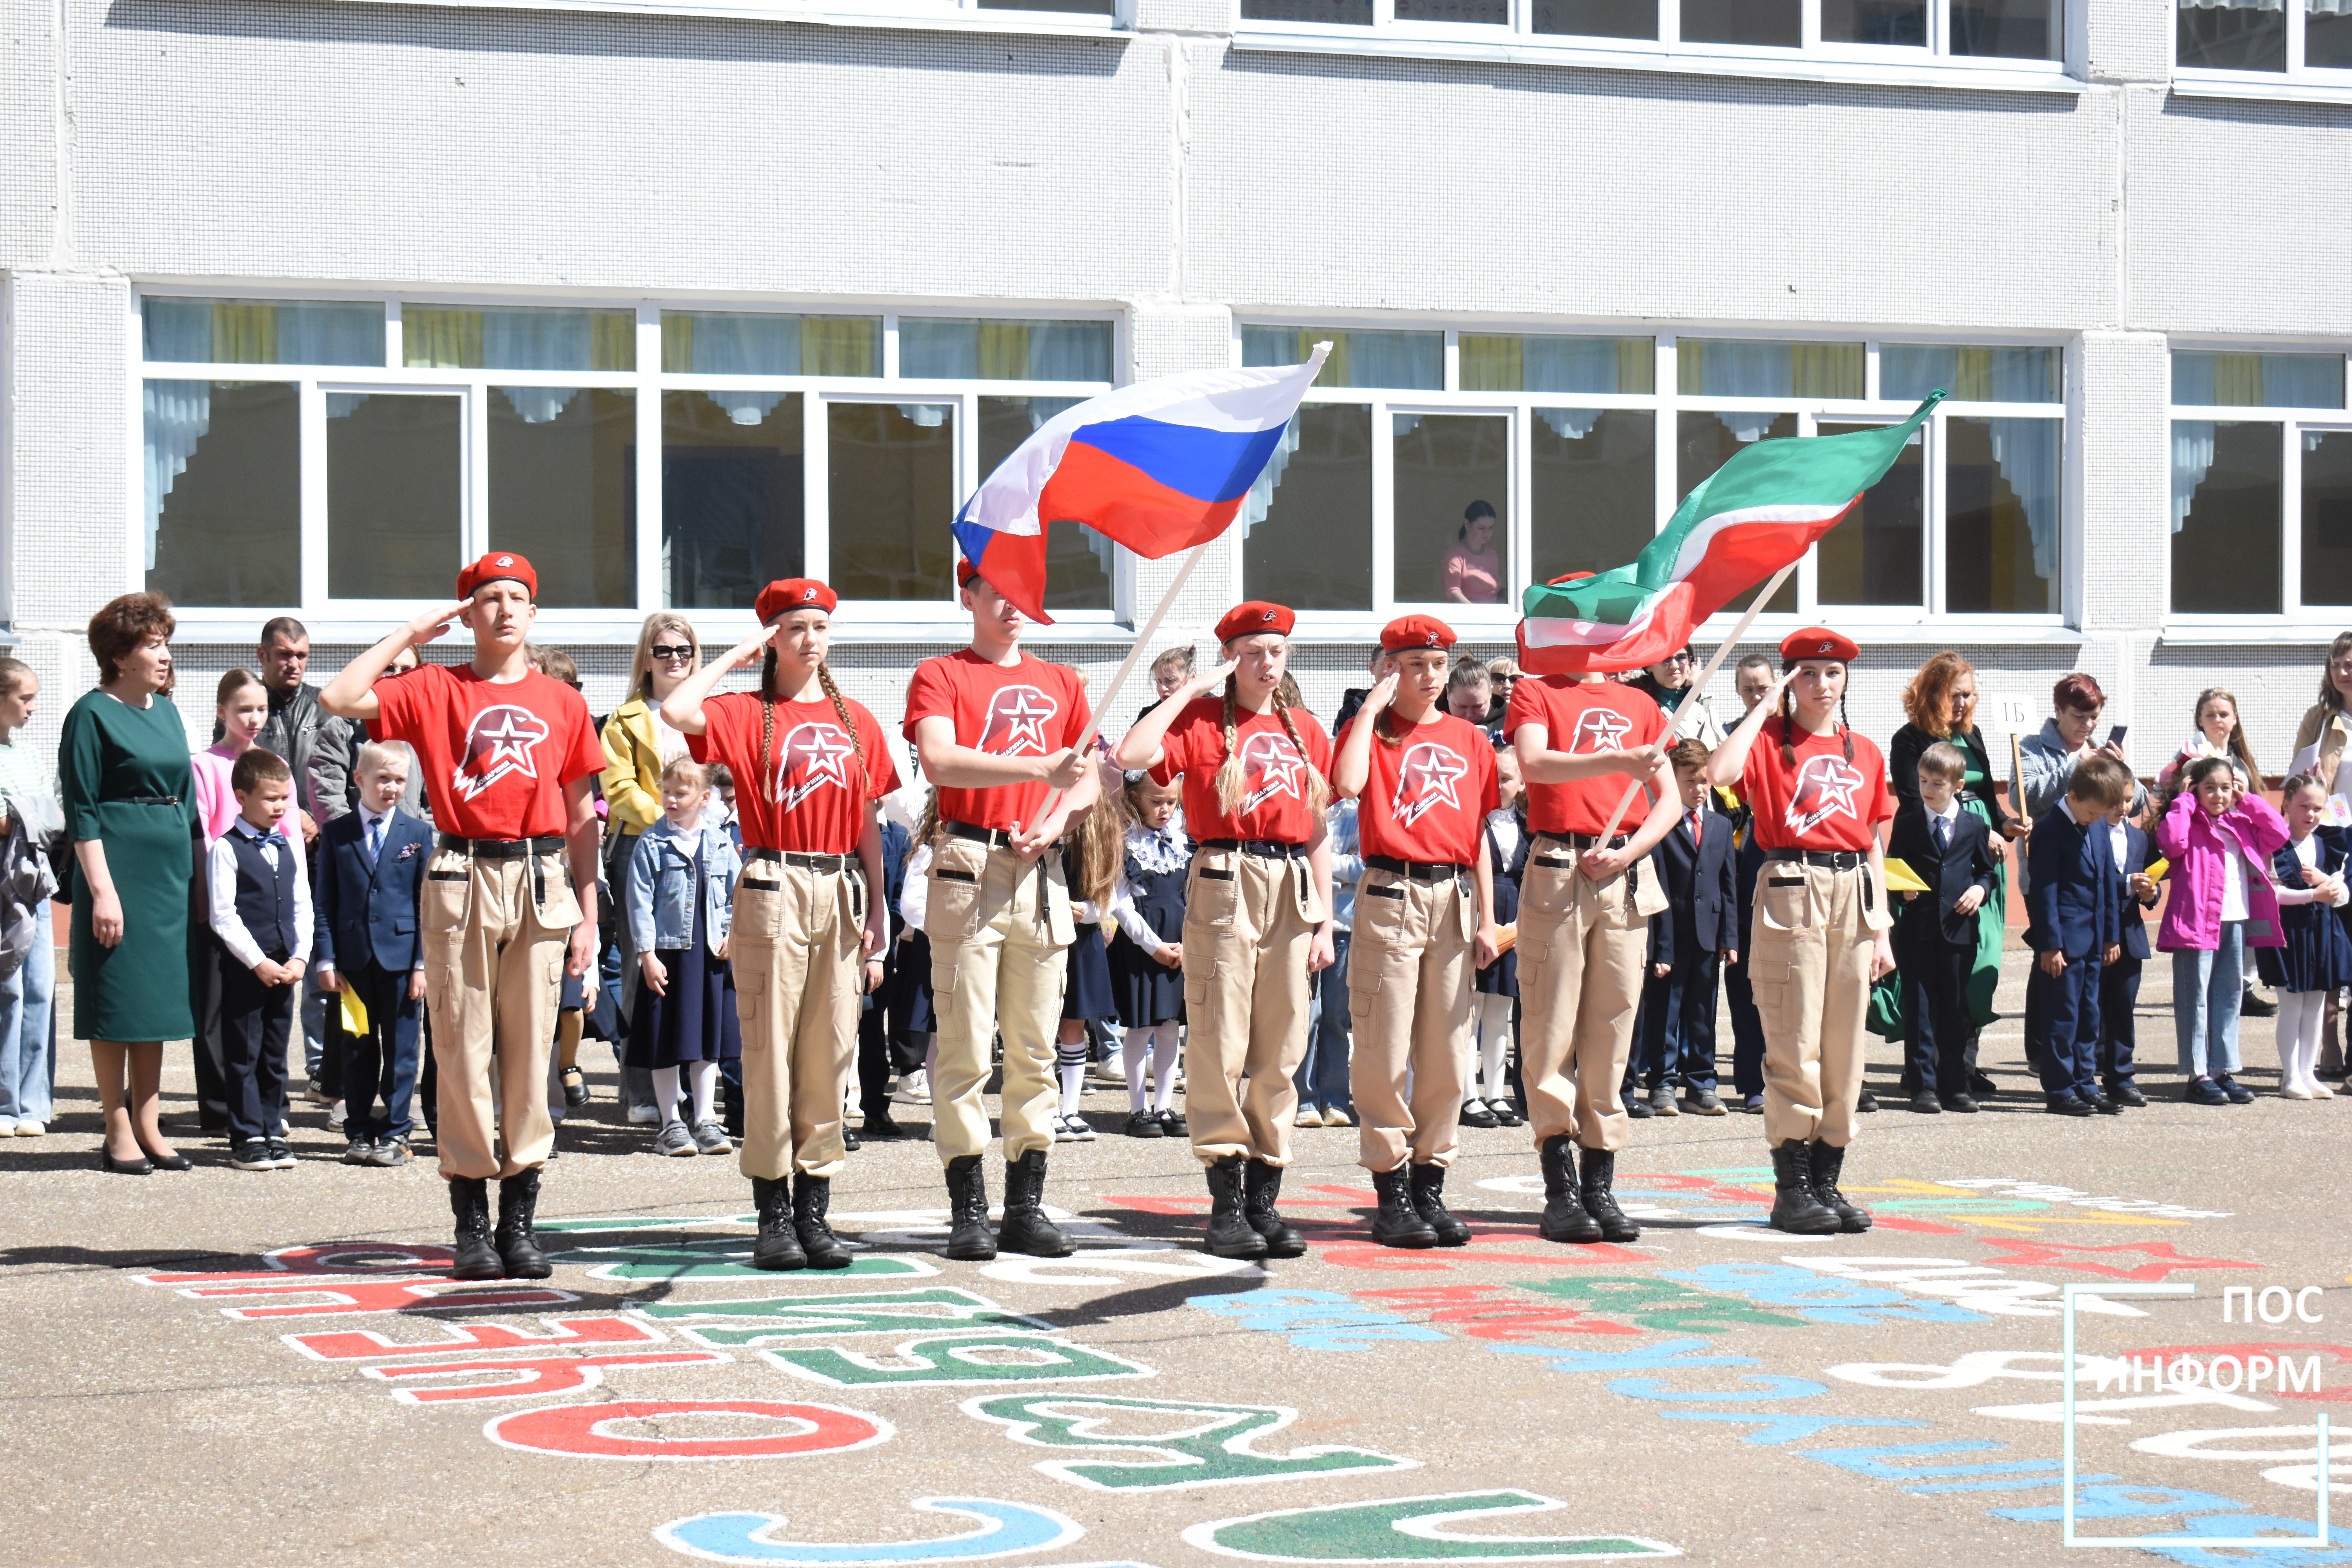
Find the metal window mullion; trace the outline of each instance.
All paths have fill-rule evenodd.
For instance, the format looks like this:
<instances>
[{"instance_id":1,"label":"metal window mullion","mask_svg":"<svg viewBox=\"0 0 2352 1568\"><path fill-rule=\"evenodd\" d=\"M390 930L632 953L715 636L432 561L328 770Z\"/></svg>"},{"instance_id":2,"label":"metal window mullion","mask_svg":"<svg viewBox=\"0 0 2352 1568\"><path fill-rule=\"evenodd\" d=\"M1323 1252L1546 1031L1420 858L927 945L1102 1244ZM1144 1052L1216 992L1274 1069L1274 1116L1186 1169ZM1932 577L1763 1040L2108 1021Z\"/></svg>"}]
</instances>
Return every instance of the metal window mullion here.
<instances>
[{"instance_id":1,"label":"metal window mullion","mask_svg":"<svg viewBox=\"0 0 2352 1568\"><path fill-rule=\"evenodd\" d=\"M1508 557L1506 562L1507 604L1520 604L1524 590L1533 580L1532 546L1532 432L1535 420L1531 405L1523 403L1511 416L1510 505L1512 515Z\"/></svg>"},{"instance_id":2,"label":"metal window mullion","mask_svg":"<svg viewBox=\"0 0 2352 1568\"><path fill-rule=\"evenodd\" d=\"M2302 569L2301 477L2303 448L2300 422L2289 419L2281 421L2283 444L2281 505L2281 576L2279 603L2282 614L2292 616L2300 610Z\"/></svg>"},{"instance_id":3,"label":"metal window mullion","mask_svg":"<svg viewBox=\"0 0 2352 1568\"><path fill-rule=\"evenodd\" d=\"M1680 42L1679 0L1659 0L1659 40L1662 45L1673 46Z\"/></svg>"},{"instance_id":4,"label":"metal window mullion","mask_svg":"<svg viewBox=\"0 0 2352 1568\"><path fill-rule=\"evenodd\" d=\"M1818 542L1809 546L1801 558L1795 578L1798 614L1807 620L1818 619ZM1800 410L1796 415L1798 437L1811 437L1818 433L1819 416Z\"/></svg>"},{"instance_id":5,"label":"metal window mullion","mask_svg":"<svg viewBox=\"0 0 2352 1568\"><path fill-rule=\"evenodd\" d=\"M488 381L478 377L460 391L467 437L461 451L461 493L466 499L465 513L460 520L460 564L479 556L489 549L488 422Z\"/></svg>"},{"instance_id":6,"label":"metal window mullion","mask_svg":"<svg viewBox=\"0 0 2352 1568\"><path fill-rule=\"evenodd\" d=\"M1393 597L1395 504L1394 500L1394 415L1388 401L1381 399L1370 403L1373 515L1371 611L1378 617L1385 618L1392 614Z\"/></svg>"},{"instance_id":7,"label":"metal window mullion","mask_svg":"<svg viewBox=\"0 0 2352 1568\"><path fill-rule=\"evenodd\" d=\"M329 495L326 448L325 395L316 378L299 384L298 456L298 496L299 583L300 606L306 613L322 611L328 603Z\"/></svg>"},{"instance_id":8,"label":"metal window mullion","mask_svg":"<svg viewBox=\"0 0 2352 1568\"><path fill-rule=\"evenodd\" d=\"M830 581L829 447L829 404L823 395L813 389L803 397L803 419L804 521L803 556L806 574L818 581ZM886 355L894 356L896 349L886 347ZM886 346L892 335L886 331Z\"/></svg>"},{"instance_id":9,"label":"metal window mullion","mask_svg":"<svg viewBox=\"0 0 2352 1568\"><path fill-rule=\"evenodd\" d=\"M1946 520L1948 499L1948 444L1944 418L1939 411L1932 415L1923 430L1923 547L1927 557L1922 573L1926 612L1933 616L1947 614L1948 569Z\"/></svg>"},{"instance_id":10,"label":"metal window mullion","mask_svg":"<svg viewBox=\"0 0 2352 1568\"><path fill-rule=\"evenodd\" d=\"M1662 333L1654 342L1653 393L1655 405L1654 440L1656 489L1653 536L1662 531L1680 500L1678 465L1680 402L1676 339ZM1678 0L1661 0L1663 18L1665 7L1676 6Z\"/></svg>"},{"instance_id":11,"label":"metal window mullion","mask_svg":"<svg viewBox=\"0 0 2352 1568\"><path fill-rule=\"evenodd\" d=\"M655 607L668 607L667 586L662 573L666 542L663 511L663 424L661 367L661 312L657 301L640 301L636 310L635 340L637 383L635 394L637 460L635 480L635 601L641 613Z\"/></svg>"},{"instance_id":12,"label":"metal window mullion","mask_svg":"<svg viewBox=\"0 0 2352 1568\"><path fill-rule=\"evenodd\" d=\"M121 592L139 592L145 588L146 471L146 439L143 389L143 311L140 291L133 289L128 294L125 322L126 363L130 368L127 387L127 417L131 437L126 445L128 513L123 539L125 552ZM9 506L12 548L18 512L14 502ZM21 496L23 487L16 487L15 493ZM21 308L21 298L11 302ZM10 420L12 435L16 421Z\"/></svg>"},{"instance_id":13,"label":"metal window mullion","mask_svg":"<svg viewBox=\"0 0 2352 1568\"><path fill-rule=\"evenodd\" d=\"M1821 0L1801 0L1800 50L1807 54L1818 52L1822 45L1820 20Z\"/></svg>"},{"instance_id":14,"label":"metal window mullion","mask_svg":"<svg viewBox=\"0 0 2352 1568\"><path fill-rule=\"evenodd\" d=\"M2303 0L2282 0L2286 26L2285 79L2291 81L2302 79L2305 71L2305 7Z\"/></svg>"},{"instance_id":15,"label":"metal window mullion","mask_svg":"<svg viewBox=\"0 0 2352 1568\"><path fill-rule=\"evenodd\" d=\"M404 358L404 331L401 300L395 298L385 302L386 369L403 368Z\"/></svg>"}]
</instances>

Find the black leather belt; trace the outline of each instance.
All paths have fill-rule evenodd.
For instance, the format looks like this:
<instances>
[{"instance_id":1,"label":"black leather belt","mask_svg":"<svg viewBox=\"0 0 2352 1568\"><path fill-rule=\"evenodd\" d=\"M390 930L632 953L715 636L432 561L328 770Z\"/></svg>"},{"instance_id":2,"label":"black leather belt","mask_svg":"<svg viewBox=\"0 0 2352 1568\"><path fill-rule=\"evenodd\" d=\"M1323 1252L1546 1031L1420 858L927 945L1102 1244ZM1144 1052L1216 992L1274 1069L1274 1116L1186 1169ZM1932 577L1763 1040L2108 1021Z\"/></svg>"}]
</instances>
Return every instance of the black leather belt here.
<instances>
[{"instance_id":1,"label":"black leather belt","mask_svg":"<svg viewBox=\"0 0 2352 1568\"><path fill-rule=\"evenodd\" d=\"M176 795L136 795L124 797L124 803L146 805L179 805L183 797ZM101 800L101 804L110 804Z\"/></svg>"},{"instance_id":2,"label":"black leather belt","mask_svg":"<svg viewBox=\"0 0 2352 1568\"><path fill-rule=\"evenodd\" d=\"M464 854L478 858L497 859L516 858L558 852L565 847L566 840L562 835L517 839L469 839L445 833L436 834L436 847L442 851Z\"/></svg>"},{"instance_id":3,"label":"black leather belt","mask_svg":"<svg viewBox=\"0 0 2352 1568\"><path fill-rule=\"evenodd\" d=\"M1577 833L1563 834L1538 830L1532 835L1536 840L1561 846L1573 850L1582 851L1605 847L1597 836ZM1625 868L1629 893L1638 893L1642 860L1637 858ZM1621 834L1607 839L1605 847L1612 849L1625 847L1631 836ZM1564 868L1564 863L1537 856L1536 861L1557 869Z\"/></svg>"},{"instance_id":4,"label":"black leather belt","mask_svg":"<svg viewBox=\"0 0 2352 1568\"><path fill-rule=\"evenodd\" d=\"M1452 880L1467 872L1469 868L1457 863L1414 862L1397 858L1375 855L1363 857L1366 867L1423 882L1437 882Z\"/></svg>"},{"instance_id":5,"label":"black leather belt","mask_svg":"<svg viewBox=\"0 0 2352 1568\"><path fill-rule=\"evenodd\" d=\"M1856 869L1867 864L1866 853L1855 851L1824 851L1787 848L1769 848L1763 853L1766 862L1799 862L1810 867L1840 870Z\"/></svg>"},{"instance_id":6,"label":"black leather belt","mask_svg":"<svg viewBox=\"0 0 2352 1568\"><path fill-rule=\"evenodd\" d=\"M1289 860L1306 858L1308 852L1306 846L1275 841L1215 838L1202 840L1200 846L1203 850L1223 851L1236 851L1255 857Z\"/></svg>"},{"instance_id":7,"label":"black leather belt","mask_svg":"<svg viewBox=\"0 0 2352 1568\"><path fill-rule=\"evenodd\" d=\"M838 855L817 855L751 847L744 851L745 862L774 862L824 873L835 873L856 869L858 865L854 857Z\"/></svg>"},{"instance_id":8,"label":"black leather belt","mask_svg":"<svg viewBox=\"0 0 2352 1568\"><path fill-rule=\"evenodd\" d=\"M944 821L941 825L944 831L953 837L984 844L996 848L1012 848L1013 844L1013 836L1006 830L986 828L953 821Z\"/></svg>"}]
</instances>

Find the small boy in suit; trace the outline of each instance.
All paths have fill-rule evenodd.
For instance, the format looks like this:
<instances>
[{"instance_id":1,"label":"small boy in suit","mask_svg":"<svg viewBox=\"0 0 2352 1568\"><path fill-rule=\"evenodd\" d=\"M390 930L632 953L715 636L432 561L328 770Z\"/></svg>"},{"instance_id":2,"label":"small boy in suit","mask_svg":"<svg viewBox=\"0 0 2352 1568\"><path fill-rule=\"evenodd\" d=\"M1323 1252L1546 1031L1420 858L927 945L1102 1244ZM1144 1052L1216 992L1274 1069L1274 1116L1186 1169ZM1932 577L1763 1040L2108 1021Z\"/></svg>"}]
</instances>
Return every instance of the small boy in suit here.
<instances>
[{"instance_id":1,"label":"small boy in suit","mask_svg":"<svg viewBox=\"0 0 2352 1568\"><path fill-rule=\"evenodd\" d=\"M280 826L294 796L291 770L283 759L256 745L238 756L230 778L241 812L208 852L209 922L225 952L220 1022L232 1166L247 1171L290 1168L296 1163L277 1130L285 1096L288 1043L311 942L311 909L303 855Z\"/></svg>"},{"instance_id":2,"label":"small boy in suit","mask_svg":"<svg viewBox=\"0 0 2352 1568\"><path fill-rule=\"evenodd\" d=\"M1738 959L1735 824L1716 807L1704 773L1709 752L1702 742L1686 738L1669 750L1680 797L1681 818L1653 852L1653 860L1669 897L1666 909L1652 919L1651 971L1644 980L1636 1048L1653 1076L1650 1105L1654 1114L1676 1114L1674 1093L1678 1081L1683 1090L1682 1109L1703 1116L1727 1113L1717 1094L1716 1023L1719 966Z\"/></svg>"},{"instance_id":3,"label":"small boy in suit","mask_svg":"<svg viewBox=\"0 0 2352 1568\"><path fill-rule=\"evenodd\" d=\"M2095 754L2080 763L2068 781L2065 797L2036 821L2029 844L2026 942L2037 954L2029 986L2039 993L2038 1018L2042 1033L2040 1071L2049 1113L2075 1117L2119 1113L2123 1107L2096 1089L2101 971L2121 956L2123 879L2116 868L2105 818L2132 799L2135 782L2126 765L2114 756Z\"/></svg>"},{"instance_id":4,"label":"small boy in suit","mask_svg":"<svg viewBox=\"0 0 2352 1568\"><path fill-rule=\"evenodd\" d=\"M2136 1005L2144 963L2151 953L2144 911L2158 902L2160 889L2147 869L2156 858L2151 835L2127 819L2128 804L2111 810L2106 820L2110 847L2124 885L2120 901L2121 922L2120 956L2102 969L2099 990L2100 1029L2096 1068L2105 1097L2125 1107L2145 1107L2147 1100L2135 1082Z\"/></svg>"},{"instance_id":5,"label":"small boy in suit","mask_svg":"<svg viewBox=\"0 0 2352 1568\"><path fill-rule=\"evenodd\" d=\"M411 752L404 744L371 742L360 748L353 770L359 784L359 808L331 822L322 835L315 945L321 990L355 994L368 1019L363 1034L346 1031L341 1006L331 1007L331 1047L340 1051L346 1107L344 1163L393 1168L409 1163L413 1102L419 1065L425 979L419 914L433 834L425 823L399 808L411 773Z\"/></svg>"},{"instance_id":6,"label":"small boy in suit","mask_svg":"<svg viewBox=\"0 0 2352 1568\"><path fill-rule=\"evenodd\" d=\"M1893 945L1902 979L1908 1031L1909 1074L1916 1082L1910 1108L1919 1113L1975 1112L1979 1108L1968 1094L1968 1067L1963 1051L1972 1033L1967 994L1978 944L1979 910L1996 889L2000 863L1984 821L1959 807L1958 794L1968 767L1966 754L1948 742L1936 742L1923 752L1917 765L1918 798L1897 811L1886 854L1909 867L1927 890L1907 895L1893 932Z\"/></svg>"}]
</instances>

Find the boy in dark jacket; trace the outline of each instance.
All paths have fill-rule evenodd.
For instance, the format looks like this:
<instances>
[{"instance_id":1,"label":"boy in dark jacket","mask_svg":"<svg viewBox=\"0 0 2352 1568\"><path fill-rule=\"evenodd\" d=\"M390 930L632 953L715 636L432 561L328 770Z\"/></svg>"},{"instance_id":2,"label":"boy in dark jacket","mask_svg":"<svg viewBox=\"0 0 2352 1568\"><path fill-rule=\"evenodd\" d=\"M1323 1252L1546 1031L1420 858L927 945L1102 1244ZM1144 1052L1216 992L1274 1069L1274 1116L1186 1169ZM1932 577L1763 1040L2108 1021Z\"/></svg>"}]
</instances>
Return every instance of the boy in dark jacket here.
<instances>
[{"instance_id":1,"label":"boy in dark jacket","mask_svg":"<svg viewBox=\"0 0 2352 1568\"><path fill-rule=\"evenodd\" d=\"M1959 807L1958 794L1968 766L1965 753L1947 742L1927 747L1916 763L1917 797L1901 806L1893 823L1886 856L1904 861L1927 889L1908 896L1893 931L1893 945L1904 985L1910 1071L1916 1083L1910 1108L1918 1113L1974 1112L1979 1108L1968 1094L1968 1067L1963 1052L1971 1034L1967 993L1978 943L1978 910L1995 891L2000 863L1983 820Z\"/></svg>"},{"instance_id":2,"label":"boy in dark jacket","mask_svg":"<svg viewBox=\"0 0 2352 1568\"><path fill-rule=\"evenodd\" d=\"M1714 805L1705 775L1707 748L1696 740L1684 740L1670 751L1680 797L1681 818L1651 856L1669 897L1666 909L1652 919L1651 971L1644 980L1637 1049L1653 1076L1649 1104L1654 1114L1676 1114L1674 1094L1678 1081L1683 1089L1682 1109L1709 1117L1726 1113L1717 1097L1715 1032L1719 964L1738 960L1735 824Z\"/></svg>"},{"instance_id":3,"label":"boy in dark jacket","mask_svg":"<svg viewBox=\"0 0 2352 1568\"><path fill-rule=\"evenodd\" d=\"M2041 1075L2049 1112L2074 1117L2118 1113L2123 1106L2097 1090L2095 1078L2099 1027L2099 977L2104 965L2121 956L2123 879L2116 869L2105 820L2109 812L2130 802L2135 783L2126 764L2112 756L2095 755L2082 762L2069 780L2066 795L2035 824L2029 844L2026 941L2037 956L2029 984L2040 992L2039 1018L2043 1033Z\"/></svg>"},{"instance_id":4,"label":"boy in dark jacket","mask_svg":"<svg viewBox=\"0 0 2352 1568\"><path fill-rule=\"evenodd\" d=\"M2159 900L2158 885L2147 873L2156 856L2151 835L2127 819L2128 805L2115 808L2108 816L2106 830L2123 887L2119 903L2121 919L2120 956L2102 969L2099 988L2100 1029L2096 1068L2104 1094L2124 1107L2144 1107L2147 1100L2135 1084L2136 1008L2143 965L2152 953L2144 912Z\"/></svg>"},{"instance_id":5,"label":"boy in dark jacket","mask_svg":"<svg viewBox=\"0 0 2352 1568\"><path fill-rule=\"evenodd\" d=\"M399 808L412 772L408 747L368 742L358 749L353 773L359 784L359 807L331 821L321 834L314 948L321 991L354 994L367 1017L364 1032L346 1031L341 1005L331 1005L329 1048L339 1052L346 1105L344 1163L396 1168L409 1163L425 991L419 912L433 833L425 822Z\"/></svg>"}]
</instances>

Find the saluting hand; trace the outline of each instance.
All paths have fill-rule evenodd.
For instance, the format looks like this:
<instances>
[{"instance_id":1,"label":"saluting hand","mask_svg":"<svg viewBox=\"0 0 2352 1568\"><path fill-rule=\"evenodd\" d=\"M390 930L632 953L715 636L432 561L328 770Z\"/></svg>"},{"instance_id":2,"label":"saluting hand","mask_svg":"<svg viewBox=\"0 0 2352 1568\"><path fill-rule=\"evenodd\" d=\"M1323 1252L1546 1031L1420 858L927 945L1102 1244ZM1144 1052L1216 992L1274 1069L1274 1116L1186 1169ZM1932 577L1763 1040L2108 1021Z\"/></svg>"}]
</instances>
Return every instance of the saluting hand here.
<instances>
[{"instance_id":1,"label":"saluting hand","mask_svg":"<svg viewBox=\"0 0 2352 1568\"><path fill-rule=\"evenodd\" d=\"M1226 660L1192 678L1180 690L1185 700L1190 700L1214 691L1238 670L1239 658Z\"/></svg>"},{"instance_id":2,"label":"saluting hand","mask_svg":"<svg viewBox=\"0 0 2352 1568\"><path fill-rule=\"evenodd\" d=\"M1391 705L1400 684L1401 671L1392 671L1378 681L1369 691L1360 710L1361 713L1368 716L1384 710Z\"/></svg>"},{"instance_id":3,"label":"saluting hand","mask_svg":"<svg viewBox=\"0 0 2352 1568\"><path fill-rule=\"evenodd\" d=\"M471 607L471 599L467 599L448 605L443 608L423 612L406 623L412 646L428 643L439 637Z\"/></svg>"}]
</instances>

